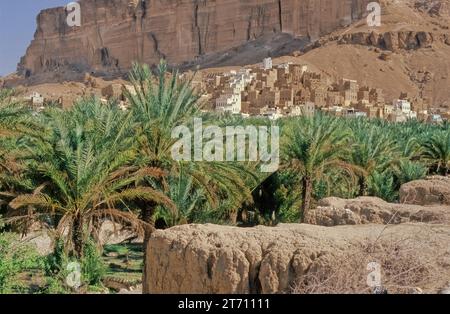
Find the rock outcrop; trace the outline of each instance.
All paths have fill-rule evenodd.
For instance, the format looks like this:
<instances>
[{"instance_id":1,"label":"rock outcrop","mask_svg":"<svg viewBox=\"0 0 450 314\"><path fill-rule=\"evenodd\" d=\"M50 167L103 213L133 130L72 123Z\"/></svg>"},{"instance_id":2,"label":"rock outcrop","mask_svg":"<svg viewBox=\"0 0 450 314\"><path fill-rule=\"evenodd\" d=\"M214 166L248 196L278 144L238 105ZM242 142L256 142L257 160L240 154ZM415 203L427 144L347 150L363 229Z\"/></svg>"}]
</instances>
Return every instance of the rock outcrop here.
<instances>
[{"instance_id":1,"label":"rock outcrop","mask_svg":"<svg viewBox=\"0 0 450 314\"><path fill-rule=\"evenodd\" d=\"M400 202L406 204L429 205L450 205L450 178L446 177L434 176L424 180L413 181L403 185L399 191L400 197Z\"/></svg>"},{"instance_id":2,"label":"rock outcrop","mask_svg":"<svg viewBox=\"0 0 450 314\"><path fill-rule=\"evenodd\" d=\"M393 31L383 32L369 31L367 32L362 32L348 33L341 35L326 36L310 44L303 49L306 52L325 45L332 42L336 42L341 45L359 45L373 47L392 52L414 50L426 48L432 48L434 43L440 43L450 45L450 34L446 33L436 33L424 31Z\"/></svg>"},{"instance_id":3,"label":"rock outcrop","mask_svg":"<svg viewBox=\"0 0 450 314\"><path fill-rule=\"evenodd\" d=\"M401 204L389 203L379 198L373 197L360 197L356 199L343 199L335 197L331 197L319 201L318 207L309 211L305 217L305 223L324 226L351 225L375 223L378 224L395 224L411 222L437 223L442 224L450 224L450 206L445 206L437 202L431 204L432 206L420 206L422 205L430 205L431 202L419 202L407 204ZM413 193L408 187L409 194L417 195L415 189ZM421 200L427 197L424 194ZM431 200L431 197L426 198Z\"/></svg>"},{"instance_id":4,"label":"rock outcrop","mask_svg":"<svg viewBox=\"0 0 450 314\"><path fill-rule=\"evenodd\" d=\"M314 40L365 15L368 0L226 0L216 1L194 0L81 0L81 27L71 27L66 23L67 15L66 9L62 7L42 11L37 18L37 29L34 39L20 63L18 69L21 74L28 76L59 70L70 72L123 73L129 69L133 61L138 61L153 64L163 57L176 64L194 59L199 56L232 48L263 36L278 33L288 33L296 37L304 37Z\"/></svg>"},{"instance_id":5,"label":"rock outcrop","mask_svg":"<svg viewBox=\"0 0 450 314\"><path fill-rule=\"evenodd\" d=\"M408 289L415 286L426 292L436 292L446 286L450 276L450 226L414 224L403 224L386 227L382 225L369 225L326 227L310 225L283 224L272 228L268 227L242 228L212 225L187 225L175 227L164 231L156 231L149 242L146 269L147 276L144 280L144 293L275 293L311 291L311 287L319 287L314 280L324 275L328 279L322 283L324 288L334 277L327 275L327 269L340 274L335 283L344 284L343 290L332 287L334 292L371 292L366 282L368 273L367 268L368 262L378 261L383 272L383 286L390 291L402 292L401 287Z\"/></svg>"},{"instance_id":6,"label":"rock outcrop","mask_svg":"<svg viewBox=\"0 0 450 314\"><path fill-rule=\"evenodd\" d=\"M127 241L130 242L142 242L143 240L135 231L126 228L120 224L107 220L102 223L98 232L98 237L99 241L102 245L109 244L107 245L114 244L119 244Z\"/></svg>"},{"instance_id":7,"label":"rock outcrop","mask_svg":"<svg viewBox=\"0 0 450 314\"><path fill-rule=\"evenodd\" d=\"M20 241L26 243L30 244L35 247L36 250L39 255L44 256L45 256L53 252L54 248L54 241L51 235L47 230L43 229L39 231L33 231L28 234L20 239Z\"/></svg>"},{"instance_id":8,"label":"rock outcrop","mask_svg":"<svg viewBox=\"0 0 450 314\"><path fill-rule=\"evenodd\" d=\"M448 39L448 34L436 34L423 31L419 32L413 31L400 31L396 32L388 32L382 33L370 32L363 32L348 34L335 38L340 44L356 44L376 47L388 50L394 52L398 50L408 50L424 48L431 48L433 43L437 41L440 42L446 42Z\"/></svg>"}]
</instances>

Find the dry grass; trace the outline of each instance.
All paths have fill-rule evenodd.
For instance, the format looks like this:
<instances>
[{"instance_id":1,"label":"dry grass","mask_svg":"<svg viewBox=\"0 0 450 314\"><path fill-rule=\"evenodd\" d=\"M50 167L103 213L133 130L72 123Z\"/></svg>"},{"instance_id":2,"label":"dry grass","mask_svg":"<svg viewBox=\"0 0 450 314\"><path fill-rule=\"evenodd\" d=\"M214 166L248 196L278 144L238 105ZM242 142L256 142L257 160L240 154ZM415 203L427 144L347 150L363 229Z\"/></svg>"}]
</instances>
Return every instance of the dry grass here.
<instances>
[{"instance_id":1,"label":"dry grass","mask_svg":"<svg viewBox=\"0 0 450 314\"><path fill-rule=\"evenodd\" d=\"M362 247L357 250L339 257L331 264L311 270L293 285L292 293L299 294L359 294L374 293L374 289L370 287L367 282L368 275L372 271L367 269L369 263L376 262L381 266L381 279L382 291L391 294L431 293L444 292L450 281L450 267L449 262L450 250L449 246L432 246L428 243L419 243L413 239L406 239L399 241L381 237L369 246Z\"/></svg>"}]
</instances>

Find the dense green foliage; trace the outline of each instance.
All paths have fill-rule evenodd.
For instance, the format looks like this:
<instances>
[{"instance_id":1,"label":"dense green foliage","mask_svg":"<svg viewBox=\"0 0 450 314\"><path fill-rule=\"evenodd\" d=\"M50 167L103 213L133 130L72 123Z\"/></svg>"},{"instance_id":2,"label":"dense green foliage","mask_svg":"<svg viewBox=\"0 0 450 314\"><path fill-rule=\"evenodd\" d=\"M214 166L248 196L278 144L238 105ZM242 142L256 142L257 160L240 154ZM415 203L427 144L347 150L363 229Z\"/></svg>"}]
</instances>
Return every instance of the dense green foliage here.
<instances>
[{"instance_id":1,"label":"dense green foliage","mask_svg":"<svg viewBox=\"0 0 450 314\"><path fill-rule=\"evenodd\" d=\"M5 293L11 293L20 291L22 287L18 278L21 273L40 266L40 260L34 248L28 244L21 243L18 236L13 233L5 232L0 234L0 294Z\"/></svg>"},{"instance_id":2,"label":"dense green foliage","mask_svg":"<svg viewBox=\"0 0 450 314\"><path fill-rule=\"evenodd\" d=\"M101 257L101 249L90 238L83 247L83 255L80 260L69 257L65 250L64 241L58 240L55 244L54 252L45 257L43 265L43 269L47 278L47 293L63 293L71 290L71 287L68 286L66 280L72 270L68 267L71 262L78 262L80 265L80 285L87 286L100 286L106 271L106 269Z\"/></svg>"},{"instance_id":3,"label":"dense green foliage","mask_svg":"<svg viewBox=\"0 0 450 314\"><path fill-rule=\"evenodd\" d=\"M190 126L194 117L202 117L205 124L224 126L270 125L274 123L262 118L245 118L201 112L201 98L192 88L189 80L179 80L176 71L169 75L165 64L161 63L155 76L147 66L135 65L129 77L137 93L126 93L131 108L123 112L113 101L104 106L98 99L86 98L67 110L50 107L40 113L32 112L14 101L13 92L5 90L0 91L0 211L11 229L25 231L38 221L54 231L56 238L62 239L46 262L46 273L64 276L63 265L73 258L82 262L84 281L88 284L98 284L105 271L99 263L98 247L89 239L98 239L98 230L103 220L110 219L144 234L147 241L154 228L164 228L187 223L212 223L253 225L300 221L317 200L329 196L350 198L360 196L377 196L391 202L398 201L398 190L402 184L433 174L448 175L450 171L450 130L448 124L430 125L412 121L394 124L379 120L337 118L318 114L313 117L299 117L276 121L281 130L281 166L274 174L259 173L258 162L234 162L174 161L170 155L174 140L171 133L176 126L183 124ZM10 252L11 234L2 233L0 242L5 253L0 253L0 289L10 289L9 282L25 265L28 254Z\"/></svg>"}]
</instances>

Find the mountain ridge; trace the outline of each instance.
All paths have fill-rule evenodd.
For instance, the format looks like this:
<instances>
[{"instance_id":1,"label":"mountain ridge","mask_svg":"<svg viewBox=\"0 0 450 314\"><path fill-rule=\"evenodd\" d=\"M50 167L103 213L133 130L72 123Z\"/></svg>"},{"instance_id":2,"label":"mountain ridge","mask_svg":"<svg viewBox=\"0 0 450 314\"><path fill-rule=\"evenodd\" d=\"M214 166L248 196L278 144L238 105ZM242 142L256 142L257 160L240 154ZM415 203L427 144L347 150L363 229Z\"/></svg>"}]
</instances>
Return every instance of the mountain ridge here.
<instances>
[{"instance_id":1,"label":"mountain ridge","mask_svg":"<svg viewBox=\"0 0 450 314\"><path fill-rule=\"evenodd\" d=\"M171 64L179 64L192 61L209 54L216 53L237 47L261 38L285 32L295 38L305 38L311 41L317 40L321 36L348 25L364 16L368 0L225 0L218 1L192 0L80 0L82 26L73 28L68 26L65 20L67 13L63 7L44 10L37 17L37 29L33 40L18 66L18 73L27 77L54 72L89 72L102 75L121 74L126 73L134 61L156 64L160 58L166 58Z\"/></svg>"}]
</instances>

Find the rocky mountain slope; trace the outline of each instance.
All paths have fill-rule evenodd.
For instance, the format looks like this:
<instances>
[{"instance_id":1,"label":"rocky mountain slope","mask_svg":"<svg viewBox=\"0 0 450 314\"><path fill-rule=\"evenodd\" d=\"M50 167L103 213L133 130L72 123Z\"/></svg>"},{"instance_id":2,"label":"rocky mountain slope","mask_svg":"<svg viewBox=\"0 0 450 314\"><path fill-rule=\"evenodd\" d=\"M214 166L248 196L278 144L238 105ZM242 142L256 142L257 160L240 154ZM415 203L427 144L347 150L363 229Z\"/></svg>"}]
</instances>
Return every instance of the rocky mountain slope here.
<instances>
[{"instance_id":1,"label":"rocky mountain slope","mask_svg":"<svg viewBox=\"0 0 450 314\"><path fill-rule=\"evenodd\" d=\"M240 66L258 63L263 58L270 56L275 58L274 63L291 62L309 65L311 69L325 73L334 80L345 78L358 80L360 84L383 89L387 102L398 98L401 92L406 92L411 99L423 99L430 107L450 108L450 5L450 0L382 0L382 23L380 27L368 27L365 16L367 0L270 0L258 1L231 0L211 1L189 0L178 1L136 0L81 0L82 26L78 28L69 28L65 22L65 13L63 8L43 10L38 17L38 27L33 41L19 64L19 74L30 77L26 80L16 77L4 79L5 86L35 85L47 82L82 81L86 72L93 72L107 77L125 74L134 60L153 64L163 57L182 69L197 67L212 68L220 72L222 66Z\"/></svg>"},{"instance_id":2,"label":"rocky mountain slope","mask_svg":"<svg viewBox=\"0 0 450 314\"><path fill-rule=\"evenodd\" d=\"M362 20L344 29L339 30L330 35L323 37L313 45L308 48L306 54L302 56L304 62L313 64L332 77L345 77L358 80L362 84L384 88L387 100L399 97L400 92L407 92L411 98L423 98L430 106L447 108L450 104L450 47L450 0L384 0L382 4L382 27L368 27L366 21Z\"/></svg>"},{"instance_id":3,"label":"rocky mountain slope","mask_svg":"<svg viewBox=\"0 0 450 314\"><path fill-rule=\"evenodd\" d=\"M134 60L153 64L163 57L176 64L192 60L200 56L218 52L242 45L255 39L279 33L286 33L293 36L287 40L298 37L314 40L343 26L348 25L365 15L367 0L210 0L81 0L81 27L69 27L66 22L66 13L64 8L55 8L42 11L37 18L37 29L35 37L18 67L20 73L27 76L41 75L41 80L47 77L42 74L65 71L66 78L71 78L76 73L88 71L103 74L125 73L129 68Z\"/></svg>"}]
</instances>

